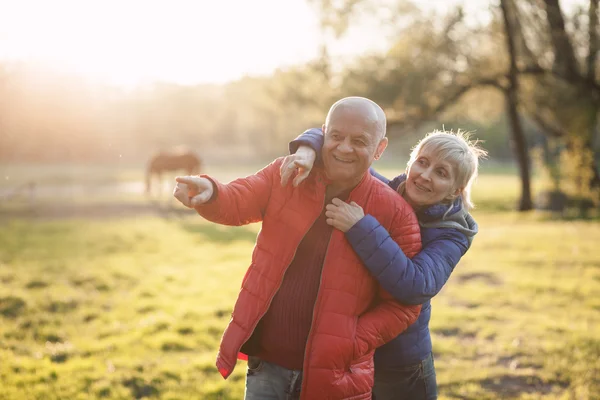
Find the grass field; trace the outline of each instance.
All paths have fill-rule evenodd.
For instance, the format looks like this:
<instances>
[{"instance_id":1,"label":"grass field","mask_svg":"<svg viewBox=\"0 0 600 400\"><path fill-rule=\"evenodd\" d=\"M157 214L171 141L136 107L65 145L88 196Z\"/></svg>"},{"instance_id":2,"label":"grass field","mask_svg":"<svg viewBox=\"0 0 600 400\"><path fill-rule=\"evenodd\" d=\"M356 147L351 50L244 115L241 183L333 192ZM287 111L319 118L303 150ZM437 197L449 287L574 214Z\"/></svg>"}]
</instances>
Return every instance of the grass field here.
<instances>
[{"instance_id":1,"label":"grass field","mask_svg":"<svg viewBox=\"0 0 600 400\"><path fill-rule=\"evenodd\" d=\"M33 399L242 399L245 367L241 361L231 378L224 382L214 367L215 352L245 272L259 225L231 228L210 224L190 212L174 212L92 217L46 218L12 217L6 212L0 221L0 400ZM509 174L483 174L474 195L481 207L473 213L481 228L471 250L463 259L443 291L433 301L432 331L441 399L552 399L579 400L600 399L600 255L597 247L600 231L599 222L554 220L537 213L519 214L508 210L517 202L517 179ZM102 202L144 203L142 196L119 196L102 198ZM125 172L117 180L139 179L137 172ZM59 169L52 172L56 182L65 181ZM84 204L94 211L94 198ZM218 171L223 179L234 171ZM10 175L19 181L19 170ZM0 207L18 207L7 203Z\"/></svg>"}]
</instances>

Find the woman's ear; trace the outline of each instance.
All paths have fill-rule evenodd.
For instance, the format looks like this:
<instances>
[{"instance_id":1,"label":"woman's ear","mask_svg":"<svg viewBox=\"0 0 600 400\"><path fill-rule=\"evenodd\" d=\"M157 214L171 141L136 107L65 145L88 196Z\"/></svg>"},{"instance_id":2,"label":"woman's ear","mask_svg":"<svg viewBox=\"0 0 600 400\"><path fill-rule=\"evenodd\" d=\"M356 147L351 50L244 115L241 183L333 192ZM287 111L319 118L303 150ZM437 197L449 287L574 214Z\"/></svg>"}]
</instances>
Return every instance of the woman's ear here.
<instances>
[{"instance_id":1,"label":"woman's ear","mask_svg":"<svg viewBox=\"0 0 600 400\"><path fill-rule=\"evenodd\" d=\"M450 193L445 200L445 201L449 201L453 202L459 195L461 195L464 189L465 188L457 188L457 189Z\"/></svg>"}]
</instances>

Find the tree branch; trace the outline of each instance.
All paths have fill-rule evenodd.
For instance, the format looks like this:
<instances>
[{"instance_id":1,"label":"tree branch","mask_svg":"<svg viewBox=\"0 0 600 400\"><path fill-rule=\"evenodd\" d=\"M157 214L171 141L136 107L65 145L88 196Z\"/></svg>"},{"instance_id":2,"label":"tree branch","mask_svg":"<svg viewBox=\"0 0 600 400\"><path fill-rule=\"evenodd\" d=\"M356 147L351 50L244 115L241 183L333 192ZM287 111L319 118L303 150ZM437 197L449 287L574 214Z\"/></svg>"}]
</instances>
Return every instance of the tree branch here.
<instances>
[{"instance_id":1,"label":"tree branch","mask_svg":"<svg viewBox=\"0 0 600 400\"><path fill-rule=\"evenodd\" d=\"M424 121L436 116L443 112L449 107L459 101L461 97L473 89L488 86L496 88L504 92L506 89L499 81L498 77L489 77L485 78L481 78L463 85L457 88L451 89L442 89L441 92L451 91L452 93L448 96L444 98L433 108L421 108L410 114L406 114L401 117L394 117L392 111L392 115L388 120L388 126L403 125L413 125L418 124L418 121Z\"/></svg>"},{"instance_id":2,"label":"tree branch","mask_svg":"<svg viewBox=\"0 0 600 400\"><path fill-rule=\"evenodd\" d=\"M528 110L528 113L532 119L542 130L548 134L553 137L565 137L566 133L559 125L554 122L550 122L545 119L539 111L534 111Z\"/></svg>"}]
</instances>

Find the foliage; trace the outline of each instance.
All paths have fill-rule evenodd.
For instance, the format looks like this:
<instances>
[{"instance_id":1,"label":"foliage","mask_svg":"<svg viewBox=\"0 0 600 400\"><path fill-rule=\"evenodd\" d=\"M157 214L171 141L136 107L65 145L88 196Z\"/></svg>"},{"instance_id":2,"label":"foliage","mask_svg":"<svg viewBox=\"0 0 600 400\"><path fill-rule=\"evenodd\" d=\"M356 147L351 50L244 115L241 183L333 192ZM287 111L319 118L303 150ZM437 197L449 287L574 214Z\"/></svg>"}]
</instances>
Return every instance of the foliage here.
<instances>
[{"instance_id":1,"label":"foliage","mask_svg":"<svg viewBox=\"0 0 600 400\"><path fill-rule=\"evenodd\" d=\"M587 183L593 179L591 166L594 160L592 151L583 145L583 140L579 138L572 138L568 140L561 138L552 138L548 142L545 149L540 147L533 151L533 158L537 168L541 173L543 181L543 193L545 197L539 200L545 203L544 207L554 208L569 217L586 218L597 216L597 212L600 208L600 189L591 186ZM551 156L553 160L546 160ZM554 206L547 204L554 202Z\"/></svg>"}]
</instances>

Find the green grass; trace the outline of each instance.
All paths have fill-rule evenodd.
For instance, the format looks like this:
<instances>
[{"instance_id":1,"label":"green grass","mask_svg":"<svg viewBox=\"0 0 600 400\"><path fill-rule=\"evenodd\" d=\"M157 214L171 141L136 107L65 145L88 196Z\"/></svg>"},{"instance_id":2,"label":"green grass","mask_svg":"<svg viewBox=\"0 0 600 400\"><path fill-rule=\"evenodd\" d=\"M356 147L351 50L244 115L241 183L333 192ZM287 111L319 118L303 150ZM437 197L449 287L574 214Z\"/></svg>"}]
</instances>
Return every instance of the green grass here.
<instances>
[{"instance_id":1,"label":"green grass","mask_svg":"<svg viewBox=\"0 0 600 400\"><path fill-rule=\"evenodd\" d=\"M222 380L214 367L215 350L227 321L251 252L256 232L255 227L225 228L189 219L167 220L149 218L145 220L44 222L11 221L0 232L0 280L3 288L0 298L0 399L140 398L144 395L159 395L164 399L211 398L241 398L244 368L238 368L228 383Z\"/></svg>"},{"instance_id":2,"label":"green grass","mask_svg":"<svg viewBox=\"0 0 600 400\"><path fill-rule=\"evenodd\" d=\"M434 316L431 323L441 392L445 398L494 399L596 399L600 394L600 309L600 260L595 249L597 239L600 235L600 225L586 222L565 222L544 220L533 214L525 215L514 213L474 213L480 224L480 233L475 240L473 249L466 255L441 295L434 299Z\"/></svg>"},{"instance_id":3,"label":"green grass","mask_svg":"<svg viewBox=\"0 0 600 400\"><path fill-rule=\"evenodd\" d=\"M54 219L8 218L0 219L0 400L43 399L122 399L141 398L180 399L240 399L243 395L245 365L241 361L231 378L224 382L214 366L217 345L227 323L260 225L234 228L211 225L195 215L167 214L160 216L101 219ZM598 222L551 220L535 212L524 214L507 211L517 199L517 177L495 174L481 176L474 196L480 207L473 213L480 225L480 233L442 292L433 300L432 326L440 399L501 399L600 399L600 260L596 247L600 232Z\"/></svg>"}]
</instances>

